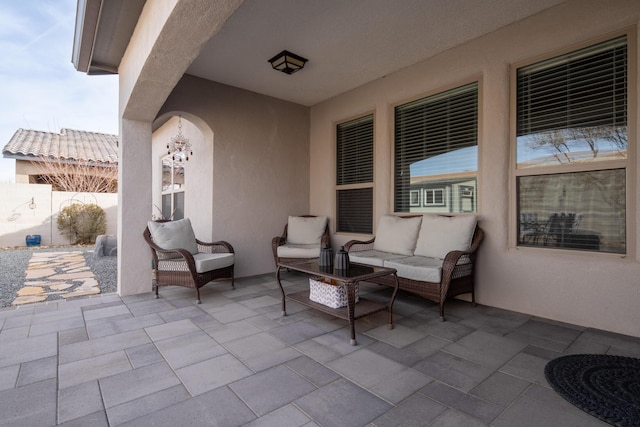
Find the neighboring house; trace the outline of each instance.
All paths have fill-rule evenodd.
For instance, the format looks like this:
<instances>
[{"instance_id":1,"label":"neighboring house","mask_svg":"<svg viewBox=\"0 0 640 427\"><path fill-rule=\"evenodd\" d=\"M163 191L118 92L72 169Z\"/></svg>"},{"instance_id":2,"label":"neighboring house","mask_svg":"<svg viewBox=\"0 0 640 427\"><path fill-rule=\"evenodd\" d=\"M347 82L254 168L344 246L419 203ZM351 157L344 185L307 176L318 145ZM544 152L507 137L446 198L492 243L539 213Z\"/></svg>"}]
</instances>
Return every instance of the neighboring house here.
<instances>
[{"instance_id":1,"label":"neighboring house","mask_svg":"<svg viewBox=\"0 0 640 427\"><path fill-rule=\"evenodd\" d=\"M640 4L637 0L506 0L402 1L192 0L149 1L81 0L78 4L73 62L77 70L91 74L118 73L120 85L118 292L123 295L152 291L147 248L141 235L162 189L162 149L177 130L176 116L190 125L183 133L196 141L193 156L184 165L184 215L194 220L197 236L232 242L237 253L236 272L240 277L274 272L269 242L280 233L288 215L309 214L329 216L333 246L375 235L378 219L385 214L405 215L415 211L443 209L454 215L477 214L486 236L478 256L475 297L479 303L589 327L640 336L640 240L638 116L638 32ZM301 71L288 75L272 69L268 59L285 49L310 60ZM471 156L463 159L449 154L466 149Z\"/></svg>"},{"instance_id":2,"label":"neighboring house","mask_svg":"<svg viewBox=\"0 0 640 427\"><path fill-rule=\"evenodd\" d=\"M72 173L91 175L96 180L103 180L100 186L106 192L117 192L118 140L118 136L108 134L75 130L64 128L58 133L30 130L18 129L3 149L3 157L16 159L16 183L44 184L51 184L54 191L65 191L60 180L55 180L55 175Z\"/></svg>"}]
</instances>

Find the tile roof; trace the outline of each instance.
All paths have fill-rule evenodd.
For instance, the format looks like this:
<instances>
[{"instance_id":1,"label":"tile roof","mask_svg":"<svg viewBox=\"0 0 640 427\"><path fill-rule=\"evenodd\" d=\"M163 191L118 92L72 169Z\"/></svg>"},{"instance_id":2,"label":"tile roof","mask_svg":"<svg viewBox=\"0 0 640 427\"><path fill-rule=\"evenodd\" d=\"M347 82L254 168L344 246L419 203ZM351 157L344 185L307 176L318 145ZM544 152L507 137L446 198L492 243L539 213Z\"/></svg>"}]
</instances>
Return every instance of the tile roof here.
<instances>
[{"instance_id":1,"label":"tile roof","mask_svg":"<svg viewBox=\"0 0 640 427\"><path fill-rule=\"evenodd\" d=\"M5 146L2 152L4 157L25 160L35 160L39 157L46 157L74 161L104 163L118 165L118 135L107 134L62 128L60 133L47 132L31 130L18 129L11 139Z\"/></svg>"}]
</instances>

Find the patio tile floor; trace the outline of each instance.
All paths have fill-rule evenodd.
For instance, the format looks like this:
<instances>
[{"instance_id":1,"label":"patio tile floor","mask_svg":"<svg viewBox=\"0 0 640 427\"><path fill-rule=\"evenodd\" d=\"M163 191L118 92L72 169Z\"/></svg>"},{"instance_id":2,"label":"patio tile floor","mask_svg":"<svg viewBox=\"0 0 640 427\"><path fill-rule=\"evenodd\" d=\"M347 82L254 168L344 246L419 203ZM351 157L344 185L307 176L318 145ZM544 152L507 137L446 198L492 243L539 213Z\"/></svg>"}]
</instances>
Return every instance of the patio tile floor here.
<instances>
[{"instance_id":1,"label":"patio tile floor","mask_svg":"<svg viewBox=\"0 0 640 427\"><path fill-rule=\"evenodd\" d=\"M563 400L548 385L542 373L547 362L558 355L585 352L640 357L640 339L561 323L455 300L446 306L447 322L439 322L435 304L401 292L394 308L395 329L386 330L386 315L381 313L356 321L358 347L350 345L347 323L288 301L288 316L280 317L280 293L272 274L236 280L236 290L231 290L227 281L209 285L201 290L202 304L194 304L193 289L162 288L159 301L150 294L122 297L113 294L73 300L60 300L0 310L0 426L187 426L494 426L606 426ZM305 289L308 277L297 273L283 273L283 282L289 291ZM378 300L388 299L391 290L363 282L359 293Z\"/></svg>"}]
</instances>

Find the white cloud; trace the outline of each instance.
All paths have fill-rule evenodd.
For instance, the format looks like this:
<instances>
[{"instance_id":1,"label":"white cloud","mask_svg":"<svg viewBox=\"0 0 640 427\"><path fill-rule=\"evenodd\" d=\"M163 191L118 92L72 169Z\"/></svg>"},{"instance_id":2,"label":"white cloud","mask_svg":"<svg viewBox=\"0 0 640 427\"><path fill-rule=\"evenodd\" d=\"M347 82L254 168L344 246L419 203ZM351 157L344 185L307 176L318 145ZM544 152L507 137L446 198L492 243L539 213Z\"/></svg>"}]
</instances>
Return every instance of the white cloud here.
<instances>
[{"instance_id":1,"label":"white cloud","mask_svg":"<svg viewBox=\"0 0 640 427\"><path fill-rule=\"evenodd\" d=\"M82 130L118 134L118 76L88 76L75 70L71 62L75 17L76 0L58 0L54 2L36 2L32 0L3 0L0 4L0 50L3 54L3 59L0 63L0 101L0 146L4 147L18 128L57 132L63 127ZM15 161L10 159L0 159L0 182L12 182L15 174Z\"/></svg>"}]
</instances>

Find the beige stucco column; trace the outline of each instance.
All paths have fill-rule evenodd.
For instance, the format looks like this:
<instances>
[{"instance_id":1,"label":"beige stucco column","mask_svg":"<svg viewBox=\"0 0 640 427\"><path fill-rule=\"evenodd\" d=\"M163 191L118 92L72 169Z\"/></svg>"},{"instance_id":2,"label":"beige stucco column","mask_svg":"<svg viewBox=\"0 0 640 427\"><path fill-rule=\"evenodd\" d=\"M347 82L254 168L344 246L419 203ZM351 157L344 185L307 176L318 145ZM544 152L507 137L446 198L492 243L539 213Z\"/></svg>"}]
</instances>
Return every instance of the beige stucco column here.
<instances>
[{"instance_id":1,"label":"beige stucco column","mask_svg":"<svg viewBox=\"0 0 640 427\"><path fill-rule=\"evenodd\" d=\"M122 141L128 142L119 144L119 157L120 161L118 179L119 183L118 202L118 290L119 295L128 295L152 291L151 272L151 260L149 248L141 236L152 211L151 194L151 123L121 119L120 134Z\"/></svg>"}]
</instances>

